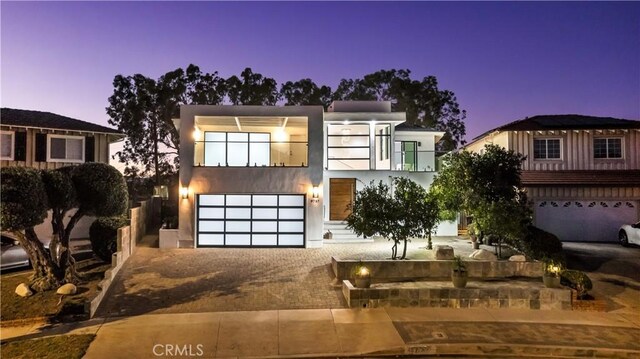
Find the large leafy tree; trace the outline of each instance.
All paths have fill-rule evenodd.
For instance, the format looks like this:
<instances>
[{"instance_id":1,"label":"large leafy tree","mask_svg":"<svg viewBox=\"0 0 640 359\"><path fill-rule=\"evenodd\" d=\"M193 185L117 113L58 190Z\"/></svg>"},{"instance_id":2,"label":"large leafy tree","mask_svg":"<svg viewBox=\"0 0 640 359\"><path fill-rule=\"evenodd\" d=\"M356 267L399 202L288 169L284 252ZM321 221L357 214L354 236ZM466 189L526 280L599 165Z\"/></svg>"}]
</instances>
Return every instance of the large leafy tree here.
<instances>
[{"instance_id":1,"label":"large leafy tree","mask_svg":"<svg viewBox=\"0 0 640 359\"><path fill-rule=\"evenodd\" d=\"M179 146L179 134L172 122L173 118L179 117L179 106L185 104L221 104L225 95L225 82L216 73L204 73L196 65L189 65L186 70L180 68L165 74L155 80L140 74L129 76L117 75L113 80L114 91L109 100L110 105L106 110L110 117L109 122L127 135L123 150L116 153L120 161L130 164L139 163L146 172L153 172L158 185L163 168L171 168L170 162L177 160L177 150Z\"/></svg>"},{"instance_id":2,"label":"large leafy tree","mask_svg":"<svg viewBox=\"0 0 640 359\"><path fill-rule=\"evenodd\" d=\"M277 88L277 82L272 78L266 77L259 73L254 73L251 68L246 68L242 72L239 79L235 74L226 80L226 85L227 95L232 105L275 105L280 98L280 93Z\"/></svg>"},{"instance_id":3,"label":"large leafy tree","mask_svg":"<svg viewBox=\"0 0 640 359\"><path fill-rule=\"evenodd\" d=\"M447 155L442 169L435 178L430 190L440 203L444 219L453 219L458 212L462 211L473 216L477 228L483 236L490 235L496 236L500 240L517 240L522 237L525 229L530 222L530 211L520 177L521 171L521 165L524 160L525 156L497 145L490 144L485 146L483 153L474 153L463 151Z\"/></svg>"},{"instance_id":4,"label":"large leafy tree","mask_svg":"<svg viewBox=\"0 0 640 359\"><path fill-rule=\"evenodd\" d=\"M30 169L11 167L1 169L3 200L1 206L0 226L14 234L28 253L34 269L34 275L31 280L31 287L37 291L48 290L66 282L73 283L79 281L69 246L70 236L76 224L85 216L110 216L121 215L126 210L128 201L126 185L120 172L112 166L100 163L86 163L78 166L40 172ZM51 224L54 232L50 245L50 252L45 251L33 228L44 220L48 208L52 211Z\"/></svg>"},{"instance_id":5,"label":"large leafy tree","mask_svg":"<svg viewBox=\"0 0 640 359\"><path fill-rule=\"evenodd\" d=\"M372 182L356 193L355 199L351 206L352 213L346 219L347 227L353 230L358 235L371 236L377 234L393 242L391 259L398 259L398 245L403 244L403 249L400 259L406 258L407 242L413 237L428 237L430 242L430 236L439 220L437 202L433 200L422 186L406 178L398 177L393 180L394 187L393 192L390 186L381 182L377 184Z\"/></svg>"},{"instance_id":6,"label":"large leafy tree","mask_svg":"<svg viewBox=\"0 0 640 359\"><path fill-rule=\"evenodd\" d=\"M361 79L342 79L332 97L337 100L387 100L392 102L393 111L405 111L407 115L407 122L416 125L444 131L445 135L438 145L439 149L445 151L452 150L463 144L466 131L464 121L466 117L466 112L460 109L456 96L452 91L439 89L437 79L433 76L427 76L420 80L415 80L410 77L411 72L407 70L382 70L366 75Z\"/></svg>"},{"instance_id":7,"label":"large leafy tree","mask_svg":"<svg viewBox=\"0 0 640 359\"><path fill-rule=\"evenodd\" d=\"M281 95L285 101L285 106L308 105L321 105L326 108L330 105L332 93L330 87L326 86L317 86L311 79L307 78L294 82L288 81L282 85L280 91Z\"/></svg>"}]
</instances>

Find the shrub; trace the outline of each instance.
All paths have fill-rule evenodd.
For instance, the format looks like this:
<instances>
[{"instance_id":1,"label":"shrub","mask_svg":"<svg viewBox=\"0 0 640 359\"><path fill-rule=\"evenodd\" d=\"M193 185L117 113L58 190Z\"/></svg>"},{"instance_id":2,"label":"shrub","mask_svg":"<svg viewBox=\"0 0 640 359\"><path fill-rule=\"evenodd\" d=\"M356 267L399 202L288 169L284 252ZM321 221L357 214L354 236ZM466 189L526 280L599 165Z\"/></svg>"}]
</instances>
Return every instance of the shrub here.
<instances>
[{"instance_id":1,"label":"shrub","mask_svg":"<svg viewBox=\"0 0 640 359\"><path fill-rule=\"evenodd\" d=\"M93 223L90 228L90 239L93 252L101 259L106 262L110 262L113 253L117 251L117 229L127 225L127 220L122 217L98 217Z\"/></svg>"},{"instance_id":2,"label":"shrub","mask_svg":"<svg viewBox=\"0 0 640 359\"><path fill-rule=\"evenodd\" d=\"M575 270L564 270L561 274L561 284L565 286L569 287L577 291L577 298L584 298L587 294L593 287L592 283L590 279L587 274L581 271Z\"/></svg>"},{"instance_id":3,"label":"shrub","mask_svg":"<svg viewBox=\"0 0 640 359\"><path fill-rule=\"evenodd\" d=\"M515 247L529 257L538 260L552 260L555 262L564 263L565 261L564 253L562 249L562 244L558 237L548 232L533 226L528 226L527 233L524 238L514 243Z\"/></svg>"}]
</instances>

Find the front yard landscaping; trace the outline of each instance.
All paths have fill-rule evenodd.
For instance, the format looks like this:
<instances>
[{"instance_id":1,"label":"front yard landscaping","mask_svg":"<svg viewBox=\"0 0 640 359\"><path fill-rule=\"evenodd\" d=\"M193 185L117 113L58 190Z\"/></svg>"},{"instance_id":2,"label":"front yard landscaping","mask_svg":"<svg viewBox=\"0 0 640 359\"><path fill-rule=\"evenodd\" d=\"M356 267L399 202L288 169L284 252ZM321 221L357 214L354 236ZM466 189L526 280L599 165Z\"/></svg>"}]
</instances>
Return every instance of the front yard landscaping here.
<instances>
[{"instance_id":1,"label":"front yard landscaping","mask_svg":"<svg viewBox=\"0 0 640 359\"><path fill-rule=\"evenodd\" d=\"M90 344L94 339L96 335L90 334L78 335L56 336L34 339L6 342L1 345L0 356L4 358L25 359L79 359L83 357Z\"/></svg>"},{"instance_id":2,"label":"front yard landscaping","mask_svg":"<svg viewBox=\"0 0 640 359\"><path fill-rule=\"evenodd\" d=\"M1 282L1 312L0 317L3 326L10 325L14 323L18 325L25 321L40 319L49 321L69 319L70 315L84 317L84 301L92 296L97 290L97 285L103 278L105 271L110 268L110 264L97 259L92 258L77 262L77 270L83 277L83 282L79 284L77 294L65 297L60 301L60 296L53 290L42 292L36 292L30 297L21 297L13 292L20 283L28 283L32 271L26 271L21 273L3 274Z\"/></svg>"}]
</instances>

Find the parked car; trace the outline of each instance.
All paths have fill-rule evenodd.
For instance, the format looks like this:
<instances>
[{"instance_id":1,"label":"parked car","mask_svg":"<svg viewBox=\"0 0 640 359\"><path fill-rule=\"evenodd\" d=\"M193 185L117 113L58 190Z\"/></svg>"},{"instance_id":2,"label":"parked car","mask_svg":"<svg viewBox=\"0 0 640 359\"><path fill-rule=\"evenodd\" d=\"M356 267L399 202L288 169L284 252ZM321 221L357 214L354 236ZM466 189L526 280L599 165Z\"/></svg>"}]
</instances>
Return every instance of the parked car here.
<instances>
[{"instance_id":1,"label":"parked car","mask_svg":"<svg viewBox=\"0 0 640 359\"><path fill-rule=\"evenodd\" d=\"M28 255L24 248L20 244L15 236L9 233L2 232L1 237L1 249L0 268L1 270L30 266L30 260ZM43 242L43 245L47 251L49 248L49 241Z\"/></svg>"},{"instance_id":2,"label":"parked car","mask_svg":"<svg viewBox=\"0 0 640 359\"><path fill-rule=\"evenodd\" d=\"M619 231L618 237L621 245L626 246L630 243L640 245L640 222L629 225L626 224L621 227Z\"/></svg>"}]
</instances>

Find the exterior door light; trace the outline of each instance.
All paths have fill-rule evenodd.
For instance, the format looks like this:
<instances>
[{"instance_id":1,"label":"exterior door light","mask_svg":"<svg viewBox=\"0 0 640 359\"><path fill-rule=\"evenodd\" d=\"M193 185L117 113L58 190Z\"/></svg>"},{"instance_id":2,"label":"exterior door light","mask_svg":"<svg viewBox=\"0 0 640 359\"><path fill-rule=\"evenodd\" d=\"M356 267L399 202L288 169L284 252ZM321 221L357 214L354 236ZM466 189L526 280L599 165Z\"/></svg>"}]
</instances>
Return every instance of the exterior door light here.
<instances>
[{"instance_id":1,"label":"exterior door light","mask_svg":"<svg viewBox=\"0 0 640 359\"><path fill-rule=\"evenodd\" d=\"M181 187L180 190L180 194L182 199L188 199L189 191L188 187Z\"/></svg>"},{"instance_id":2,"label":"exterior door light","mask_svg":"<svg viewBox=\"0 0 640 359\"><path fill-rule=\"evenodd\" d=\"M318 186L313 186L312 191L312 197L311 202L314 204L318 204L319 202L319 197L320 191Z\"/></svg>"}]
</instances>

